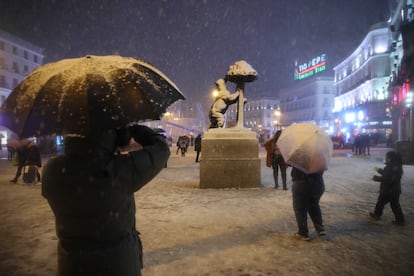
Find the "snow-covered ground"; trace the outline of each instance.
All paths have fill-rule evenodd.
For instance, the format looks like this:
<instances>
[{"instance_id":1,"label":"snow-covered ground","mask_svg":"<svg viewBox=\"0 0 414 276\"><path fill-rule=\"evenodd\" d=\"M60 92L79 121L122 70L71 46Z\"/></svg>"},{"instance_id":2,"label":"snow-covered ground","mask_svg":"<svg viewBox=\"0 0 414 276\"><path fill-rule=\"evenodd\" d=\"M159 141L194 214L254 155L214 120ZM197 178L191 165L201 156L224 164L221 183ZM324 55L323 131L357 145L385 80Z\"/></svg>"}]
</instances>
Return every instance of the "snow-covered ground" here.
<instances>
[{"instance_id":1,"label":"snow-covered ground","mask_svg":"<svg viewBox=\"0 0 414 276\"><path fill-rule=\"evenodd\" d=\"M274 190L271 169L264 166L264 151L260 153L262 161L262 187L254 189L199 189L199 164L194 162L195 156L193 149L184 157L175 154L174 147L168 166L150 183L136 194L137 208L137 224L144 246L144 276L187 275L412 275L414 268L414 166L404 166L401 203L408 225L401 227L392 225L393 215L388 204L381 221L372 221L368 216L368 212L373 210L378 193L379 184L371 180L374 166L381 166L385 150L372 150L371 156L354 156L336 151L329 168L325 175L326 191L320 202L328 235L320 238L311 230L312 242L297 241L293 236L296 227L291 200L291 191ZM8 183L16 171L7 160L0 160L0 275L55 275L56 265L56 236L53 216L46 202L40 195L40 185L30 186Z\"/></svg>"}]
</instances>

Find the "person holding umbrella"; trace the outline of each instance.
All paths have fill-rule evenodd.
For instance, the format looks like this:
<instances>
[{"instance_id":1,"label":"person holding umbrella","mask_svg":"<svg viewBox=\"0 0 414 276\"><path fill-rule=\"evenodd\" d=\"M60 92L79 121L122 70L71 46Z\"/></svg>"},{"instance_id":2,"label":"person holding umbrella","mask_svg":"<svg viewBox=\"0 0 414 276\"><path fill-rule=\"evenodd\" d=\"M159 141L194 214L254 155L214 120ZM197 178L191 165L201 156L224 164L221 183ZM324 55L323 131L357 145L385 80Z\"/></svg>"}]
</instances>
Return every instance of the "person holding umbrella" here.
<instances>
[{"instance_id":1,"label":"person holding umbrella","mask_svg":"<svg viewBox=\"0 0 414 276\"><path fill-rule=\"evenodd\" d=\"M45 166L43 172L42 194L47 200L55 216L58 241L58 276L75 275L141 275L142 261L142 248L140 239L135 227L135 204L134 193L144 186L164 168L170 154L169 147L164 137L146 126L135 125L128 129L124 128L117 130L112 129L90 137L72 136L66 137L64 154L50 160ZM131 137L142 146L142 150L135 151L124 154L116 154L117 148L128 145Z\"/></svg>"},{"instance_id":2,"label":"person holding umbrella","mask_svg":"<svg viewBox=\"0 0 414 276\"><path fill-rule=\"evenodd\" d=\"M326 235L320 204L320 200L325 190L323 174L327 168L333 148L332 140L323 129L316 125L309 123L293 124L285 129L284 129L277 142L277 144L287 164L292 166L291 174L292 180L292 191L293 207L298 229L298 232L294 234L299 240L310 241L307 219L308 213L319 236Z\"/></svg>"},{"instance_id":3,"label":"person holding umbrella","mask_svg":"<svg viewBox=\"0 0 414 276\"><path fill-rule=\"evenodd\" d=\"M308 213L317 232L320 236L324 236L326 234L323 222L322 214L319 202L325 190L323 175L322 171L317 173L307 174L296 168L292 167L291 175L293 184L292 185L292 189L293 207L298 227L298 231L295 235L299 240L310 241L307 219L307 215Z\"/></svg>"},{"instance_id":4,"label":"person holding umbrella","mask_svg":"<svg viewBox=\"0 0 414 276\"><path fill-rule=\"evenodd\" d=\"M84 57L65 59L40 66L26 77L12 92L7 98L0 111L5 126L12 130L21 138L34 137L59 134L65 137L64 154L51 159L43 168L42 194L47 200L55 216L58 245L58 275L141 275L142 261L142 247L135 224L135 206L134 193L150 181L164 168L170 153L169 147L164 137L147 127L137 125L125 127L143 120L160 120L168 107L176 101L186 99L178 87L158 69L148 63L131 57L88 55ZM125 152L121 147L131 142L131 137L139 144L136 151Z\"/></svg>"}]
</instances>

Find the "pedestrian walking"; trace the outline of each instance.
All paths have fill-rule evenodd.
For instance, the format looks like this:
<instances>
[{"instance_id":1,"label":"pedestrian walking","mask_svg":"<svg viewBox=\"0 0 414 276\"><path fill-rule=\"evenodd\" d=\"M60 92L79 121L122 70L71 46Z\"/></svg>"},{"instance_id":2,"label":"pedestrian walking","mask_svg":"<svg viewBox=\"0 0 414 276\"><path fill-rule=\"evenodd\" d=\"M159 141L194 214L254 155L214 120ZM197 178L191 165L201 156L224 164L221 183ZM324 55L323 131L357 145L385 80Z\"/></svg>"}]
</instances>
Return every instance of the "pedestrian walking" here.
<instances>
[{"instance_id":1,"label":"pedestrian walking","mask_svg":"<svg viewBox=\"0 0 414 276\"><path fill-rule=\"evenodd\" d=\"M35 142L36 141L31 140L27 146L26 151L26 161L25 165L28 169L28 175L27 179L23 178L26 183L30 183L32 184L37 182L41 182L41 178L39 170L42 166L41 155L40 150L38 146Z\"/></svg>"},{"instance_id":2,"label":"pedestrian walking","mask_svg":"<svg viewBox=\"0 0 414 276\"><path fill-rule=\"evenodd\" d=\"M55 216L58 241L58 276L113 275L124 275L135 276L140 275L143 263L142 247L135 221L135 202L134 193L144 186L164 168L170 154L169 147L164 137L156 133L148 127L136 125L126 129L116 130L112 129L93 136L84 137L80 136L67 136L64 141L65 145L64 154L51 159L45 166L43 172L42 194L47 200ZM142 150L131 151L126 154L117 154L117 148L125 146L130 142L131 137L142 146Z\"/></svg>"},{"instance_id":3,"label":"pedestrian walking","mask_svg":"<svg viewBox=\"0 0 414 276\"><path fill-rule=\"evenodd\" d=\"M287 190L287 175L286 177L287 166L278 146L276 144L282 132L281 130L278 130L270 140L265 143L266 155L266 167L272 167L274 180L275 188L279 188L278 171L280 170L282 181L284 191Z\"/></svg>"},{"instance_id":4,"label":"pedestrian walking","mask_svg":"<svg viewBox=\"0 0 414 276\"><path fill-rule=\"evenodd\" d=\"M201 146L202 140L201 134L198 134L196 138L195 137L194 145L196 153L196 157L195 161L196 163L199 162L199 158L201 150Z\"/></svg>"},{"instance_id":5,"label":"pedestrian walking","mask_svg":"<svg viewBox=\"0 0 414 276\"><path fill-rule=\"evenodd\" d=\"M185 157L185 155L189 146L190 140L191 139L187 136L179 136L177 143L177 155L179 150L181 151L181 156L184 157Z\"/></svg>"},{"instance_id":6,"label":"pedestrian walking","mask_svg":"<svg viewBox=\"0 0 414 276\"><path fill-rule=\"evenodd\" d=\"M374 212L369 213L370 216L376 220L380 220L383 213L384 208L387 203L390 203L390 205L395 217L394 224L401 226L405 224L405 220L399 200L401 192L401 178L403 174L402 157L398 152L394 151L388 151L385 156L385 167L381 168L375 167L374 170L380 175L374 175L372 179L377 182L380 182L379 196L378 197Z\"/></svg>"},{"instance_id":7,"label":"pedestrian walking","mask_svg":"<svg viewBox=\"0 0 414 276\"><path fill-rule=\"evenodd\" d=\"M17 143L16 141L16 146L14 154L14 159L17 160L17 168L15 176L12 180L9 181L12 183L17 183L19 178L22 174L23 169L26 164L27 166L27 158L28 152L27 147L30 142L29 140L25 139L22 140Z\"/></svg>"}]
</instances>

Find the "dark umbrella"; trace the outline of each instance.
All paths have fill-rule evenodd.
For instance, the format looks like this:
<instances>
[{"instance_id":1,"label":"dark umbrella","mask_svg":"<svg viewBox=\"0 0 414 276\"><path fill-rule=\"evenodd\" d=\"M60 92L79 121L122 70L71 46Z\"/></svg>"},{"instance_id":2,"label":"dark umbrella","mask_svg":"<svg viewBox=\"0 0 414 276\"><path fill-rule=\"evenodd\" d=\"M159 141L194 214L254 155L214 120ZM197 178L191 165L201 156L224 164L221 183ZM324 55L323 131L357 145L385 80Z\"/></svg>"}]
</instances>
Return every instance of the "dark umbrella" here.
<instances>
[{"instance_id":1,"label":"dark umbrella","mask_svg":"<svg viewBox=\"0 0 414 276\"><path fill-rule=\"evenodd\" d=\"M66 59L41 66L25 78L13 91L2 106L2 124L12 130L21 137L26 137L56 134L74 134L87 135L96 131L125 126L130 123L148 119L159 119L169 106L176 101L185 98L174 83L155 67L137 59L117 56L87 56L82 58Z\"/></svg>"}]
</instances>

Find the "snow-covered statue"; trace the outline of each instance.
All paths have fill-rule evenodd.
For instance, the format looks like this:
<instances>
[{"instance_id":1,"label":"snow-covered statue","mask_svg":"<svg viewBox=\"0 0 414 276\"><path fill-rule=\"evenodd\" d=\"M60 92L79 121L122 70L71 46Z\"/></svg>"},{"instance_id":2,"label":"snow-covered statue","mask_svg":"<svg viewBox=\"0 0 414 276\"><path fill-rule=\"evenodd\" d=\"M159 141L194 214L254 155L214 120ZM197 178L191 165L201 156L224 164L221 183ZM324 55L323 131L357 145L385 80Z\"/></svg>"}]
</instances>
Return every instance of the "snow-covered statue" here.
<instances>
[{"instance_id":1,"label":"snow-covered statue","mask_svg":"<svg viewBox=\"0 0 414 276\"><path fill-rule=\"evenodd\" d=\"M239 96L239 92L237 91L232 94L227 90L226 83L225 79L218 79L215 84L216 84L217 92L218 93L215 101L212 105L209 114L210 121L211 123L210 128L220 128L224 126L224 115L230 105L236 103Z\"/></svg>"},{"instance_id":2,"label":"snow-covered statue","mask_svg":"<svg viewBox=\"0 0 414 276\"><path fill-rule=\"evenodd\" d=\"M244 118L243 116L244 104L246 100L243 95L244 93L244 87L246 82L251 82L257 79L257 72L253 68L253 67L243 60L236 62L230 66L226 75L225 79L219 79L216 83L219 93L223 91L224 98L220 98L220 95L213 104L209 115L211 123L210 129L211 128L223 127L224 123L224 115L229 105L233 103L238 102L237 116L237 123L235 128L244 128L243 125ZM235 93L231 94L227 90L225 84L227 80L236 84L236 89Z\"/></svg>"}]
</instances>

